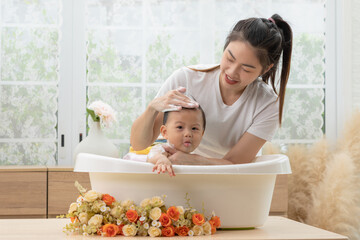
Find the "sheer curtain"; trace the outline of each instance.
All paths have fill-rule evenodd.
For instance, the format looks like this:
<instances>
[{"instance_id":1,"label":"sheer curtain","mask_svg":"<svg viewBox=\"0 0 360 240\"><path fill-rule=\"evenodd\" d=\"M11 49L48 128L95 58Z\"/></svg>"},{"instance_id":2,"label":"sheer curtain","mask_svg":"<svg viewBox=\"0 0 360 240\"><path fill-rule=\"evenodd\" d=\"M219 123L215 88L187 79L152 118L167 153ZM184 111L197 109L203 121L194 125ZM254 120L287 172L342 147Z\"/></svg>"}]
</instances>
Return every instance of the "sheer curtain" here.
<instances>
[{"instance_id":1,"label":"sheer curtain","mask_svg":"<svg viewBox=\"0 0 360 240\"><path fill-rule=\"evenodd\" d=\"M276 1L212 0L202 1L198 0L118 1L102 1L88 0L87 5L87 35L88 71L87 76L89 100L102 99L114 106L120 114L119 124L115 130L110 130L108 134L121 148L124 154L128 149L131 123L145 108L148 102L154 97L162 82L174 71L181 66L202 63L219 63L225 38L232 26L240 19L251 17L269 17L276 12L290 23L294 31L294 44L292 68L286 98L282 128L276 134L275 141L279 143L310 143L321 137L324 130L324 95L325 73L324 55L325 39L325 4L321 1Z\"/></svg>"},{"instance_id":2,"label":"sheer curtain","mask_svg":"<svg viewBox=\"0 0 360 240\"><path fill-rule=\"evenodd\" d=\"M226 35L238 20L250 17L269 17L276 12L290 23L294 31L294 43L292 68L286 98L282 128L277 132L275 141L282 143L310 143L318 139L324 131L325 81L325 16L326 8L324 1L316 0L262 0L258 1L246 0L79 0L75 1L63 0L0 0L0 120L0 165L47 165L61 164L58 153L62 143L57 140L63 133L59 131L59 119L66 115L68 124L65 129L71 129L73 137L65 136L67 152L71 152L78 141L77 125L86 125L84 104L100 99L108 103L118 112L118 122L113 128L106 130L106 135L121 149L122 155L128 151L130 130L132 122L142 112L166 79L172 72L183 66L201 63L219 63ZM66 79L58 73L65 67L59 63L60 57L63 61L78 63L73 59L84 59L84 68L73 67L73 76L85 76ZM67 51L66 57L60 43L66 37L78 41L84 39L80 50L73 46L73 55ZM67 98L69 91L73 91L72 96L81 96L82 106L75 97L72 106L59 107L59 99ZM71 9L75 5L70 22L62 10ZM79 123L75 120L74 113L81 112L83 120ZM75 31L70 29L80 22L83 27ZM81 89L73 88L73 84L78 82ZM76 91L87 92L83 96ZM66 87L58 88L64 82Z\"/></svg>"},{"instance_id":3,"label":"sheer curtain","mask_svg":"<svg viewBox=\"0 0 360 240\"><path fill-rule=\"evenodd\" d=\"M19 1L0 1L0 33L1 39L0 51L1 55L0 64L0 142L0 165L33 165L56 164L57 138L57 105L59 76L58 71L59 65L58 58L60 50L58 44L59 39L60 13L61 2L59 0Z\"/></svg>"}]
</instances>

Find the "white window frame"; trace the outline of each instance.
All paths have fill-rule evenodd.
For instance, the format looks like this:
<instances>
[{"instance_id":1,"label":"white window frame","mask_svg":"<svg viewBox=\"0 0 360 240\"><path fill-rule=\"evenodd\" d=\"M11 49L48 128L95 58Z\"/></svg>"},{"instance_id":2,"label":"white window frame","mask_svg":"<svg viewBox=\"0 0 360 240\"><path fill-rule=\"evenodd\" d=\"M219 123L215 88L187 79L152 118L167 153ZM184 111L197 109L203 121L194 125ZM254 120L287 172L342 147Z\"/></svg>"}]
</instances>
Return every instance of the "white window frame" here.
<instances>
[{"instance_id":1,"label":"white window frame","mask_svg":"<svg viewBox=\"0 0 360 240\"><path fill-rule=\"evenodd\" d=\"M86 96L86 57L85 0L62 0L62 21L60 42L59 97L58 134L58 165L63 166L74 166L73 152L79 141L79 135L86 137ZM326 76L325 89L325 129L327 138L333 142L339 137L339 133L344 123L346 117L351 110L351 87L350 80L346 81L343 79L351 79L351 58L346 55L350 52L351 34L350 28L351 18L351 9L351 1L344 1L328 0L326 3L326 37L325 42L326 46L325 53L326 64L325 69ZM61 148L61 136L65 134L65 146ZM201 24L204 27L212 27L206 25L212 23L209 21L205 25ZM207 1L201 0L200 4L207 4ZM214 36L211 35L201 36L213 38ZM145 91L144 88L142 91L144 96Z\"/></svg>"}]
</instances>

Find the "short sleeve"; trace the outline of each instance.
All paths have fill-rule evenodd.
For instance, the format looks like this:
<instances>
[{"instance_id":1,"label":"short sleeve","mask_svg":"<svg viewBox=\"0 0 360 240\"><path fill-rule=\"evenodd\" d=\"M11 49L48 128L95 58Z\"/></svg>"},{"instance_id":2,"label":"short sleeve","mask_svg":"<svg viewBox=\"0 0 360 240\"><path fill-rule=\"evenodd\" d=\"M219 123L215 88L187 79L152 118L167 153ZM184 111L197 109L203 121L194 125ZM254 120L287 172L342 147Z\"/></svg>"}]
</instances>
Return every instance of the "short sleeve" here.
<instances>
[{"instance_id":1,"label":"short sleeve","mask_svg":"<svg viewBox=\"0 0 360 240\"><path fill-rule=\"evenodd\" d=\"M181 68L172 73L163 84L155 97L155 98L160 97L166 94L168 91L176 89L179 87L183 87L187 88L188 86L186 78L186 75L183 69L184 68Z\"/></svg>"},{"instance_id":2,"label":"short sleeve","mask_svg":"<svg viewBox=\"0 0 360 240\"><path fill-rule=\"evenodd\" d=\"M275 133L279 126L279 106L278 101L273 101L275 102L270 103L254 116L253 122L249 129L248 128L247 132L265 140L270 141L271 141Z\"/></svg>"}]
</instances>

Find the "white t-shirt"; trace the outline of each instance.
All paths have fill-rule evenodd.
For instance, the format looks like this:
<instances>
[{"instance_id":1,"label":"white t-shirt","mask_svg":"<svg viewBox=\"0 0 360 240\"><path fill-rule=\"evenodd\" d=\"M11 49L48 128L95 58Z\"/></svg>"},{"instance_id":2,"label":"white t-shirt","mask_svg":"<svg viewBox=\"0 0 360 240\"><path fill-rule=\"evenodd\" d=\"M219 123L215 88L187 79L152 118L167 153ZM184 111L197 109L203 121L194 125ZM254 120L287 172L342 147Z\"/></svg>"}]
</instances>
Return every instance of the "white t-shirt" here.
<instances>
[{"instance_id":1,"label":"white t-shirt","mask_svg":"<svg viewBox=\"0 0 360 240\"><path fill-rule=\"evenodd\" d=\"M192 70L187 67L183 67L175 72L168 78L160 89L156 96L157 97L165 95L170 90L176 89L181 86L186 88L186 95L192 96L200 105L204 110L206 118L206 127L204 135L200 144L194 153L207 157L221 158L238 142L245 132L247 132L270 142L278 126L278 121L279 107L276 95L271 87L259 79L248 85L237 101L230 106L223 103L219 85L220 67L210 72L201 72ZM212 66L197 65L190 68L201 69L212 67Z\"/></svg>"}]
</instances>

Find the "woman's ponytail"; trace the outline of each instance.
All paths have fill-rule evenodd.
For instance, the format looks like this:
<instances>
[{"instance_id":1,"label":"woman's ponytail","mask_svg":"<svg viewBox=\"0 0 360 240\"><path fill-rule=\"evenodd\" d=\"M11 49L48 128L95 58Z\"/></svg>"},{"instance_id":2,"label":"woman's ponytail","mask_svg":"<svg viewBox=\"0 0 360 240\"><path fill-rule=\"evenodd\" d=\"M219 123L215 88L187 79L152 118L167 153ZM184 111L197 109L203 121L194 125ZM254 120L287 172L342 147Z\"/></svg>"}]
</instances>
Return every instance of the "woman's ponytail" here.
<instances>
[{"instance_id":1,"label":"woman's ponytail","mask_svg":"<svg viewBox=\"0 0 360 240\"><path fill-rule=\"evenodd\" d=\"M228 36L225 43L224 50L225 50L229 43L233 41L248 41L257 51L257 55L262 66L263 70L268 69L269 66L273 65L271 69L266 72L263 72L261 77L264 82L268 84L270 82L274 92L278 95L279 103L279 122L281 126L283 111L286 87L289 76L290 70L292 47L292 31L290 26L277 14L275 14L268 19L264 18L251 18L239 21L234 27ZM275 78L281 54L282 56L282 68L281 72L279 93L277 94Z\"/></svg>"},{"instance_id":2,"label":"woman's ponytail","mask_svg":"<svg viewBox=\"0 0 360 240\"><path fill-rule=\"evenodd\" d=\"M283 110L285 97L286 86L289 78L291 61L292 49L293 36L291 28L287 22L283 21L283 20L278 14L274 14L271 18L275 21L275 23L279 30L282 36L282 64L280 80L280 87L278 96L279 100L279 123L281 124Z\"/></svg>"}]
</instances>

